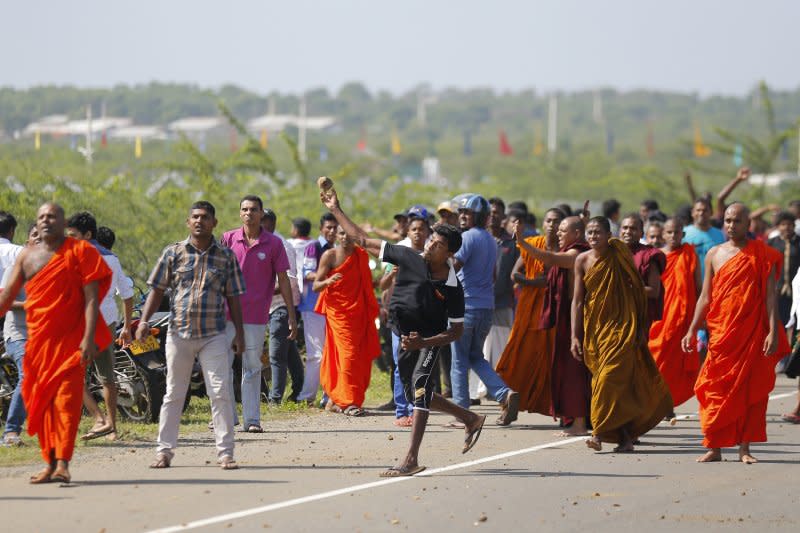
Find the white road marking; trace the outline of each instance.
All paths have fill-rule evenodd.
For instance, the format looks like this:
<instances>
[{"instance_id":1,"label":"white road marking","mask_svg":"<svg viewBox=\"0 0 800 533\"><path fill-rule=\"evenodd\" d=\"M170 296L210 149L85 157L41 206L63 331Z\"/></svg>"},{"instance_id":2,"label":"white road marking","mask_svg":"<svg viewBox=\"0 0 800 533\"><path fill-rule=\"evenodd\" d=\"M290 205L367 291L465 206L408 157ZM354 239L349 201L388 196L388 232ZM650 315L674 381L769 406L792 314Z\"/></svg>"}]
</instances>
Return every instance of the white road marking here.
<instances>
[{"instance_id":1,"label":"white road marking","mask_svg":"<svg viewBox=\"0 0 800 533\"><path fill-rule=\"evenodd\" d=\"M247 517L343 495L367 490L397 483L409 481L417 477L425 477L444 472L466 468L490 462L560 446L584 441L587 437L576 437L556 441L473 460L442 467L426 470L412 477L391 478L352 486L284 501L231 513L223 514L178 525L152 530L148 533L170 533L189 530ZM794 396L798 392L790 392L768 396L770 401ZM696 414L678 415L679 420L686 420L697 417Z\"/></svg>"}]
</instances>

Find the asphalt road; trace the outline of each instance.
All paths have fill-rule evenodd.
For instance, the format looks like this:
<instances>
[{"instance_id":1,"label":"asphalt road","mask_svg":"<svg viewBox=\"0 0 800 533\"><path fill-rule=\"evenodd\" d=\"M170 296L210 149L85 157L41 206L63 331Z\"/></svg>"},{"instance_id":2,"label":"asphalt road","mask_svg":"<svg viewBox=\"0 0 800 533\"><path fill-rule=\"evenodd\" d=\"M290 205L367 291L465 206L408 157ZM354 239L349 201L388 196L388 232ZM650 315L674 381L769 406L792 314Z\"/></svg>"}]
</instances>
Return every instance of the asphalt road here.
<instances>
[{"instance_id":1,"label":"asphalt road","mask_svg":"<svg viewBox=\"0 0 800 533\"><path fill-rule=\"evenodd\" d=\"M69 486L27 484L32 467L0 468L0 497L3 531L86 531L90 532L262 530L267 527L280 531L421 531L481 529L496 531L638 531L798 530L800 499L800 427L781 422L779 417L796 403L796 383L780 376L768 409L768 443L752 446L760 464L750 466L739 463L734 449L724 451L724 463L697 464L694 459L703 453L695 402L682 405L677 412L689 416L674 426L663 424L645 436L634 454L613 454L609 445L600 454L587 449L581 440L554 437L556 429L548 417L525 414L510 429L487 424L477 446L465 456L460 453L463 431L443 428L444 415L432 415L420 460L429 468L421 477L384 481L377 475L405 452L409 432L391 426L392 415L379 414L358 419L324 413L273 423L263 435L238 434L236 455L242 469L226 472L215 466L212 434L190 435L183 439L171 469L158 471L146 468L153 456L152 442L103 447L75 458L72 467L74 482ZM499 411L494 404L476 408L493 420Z\"/></svg>"}]
</instances>

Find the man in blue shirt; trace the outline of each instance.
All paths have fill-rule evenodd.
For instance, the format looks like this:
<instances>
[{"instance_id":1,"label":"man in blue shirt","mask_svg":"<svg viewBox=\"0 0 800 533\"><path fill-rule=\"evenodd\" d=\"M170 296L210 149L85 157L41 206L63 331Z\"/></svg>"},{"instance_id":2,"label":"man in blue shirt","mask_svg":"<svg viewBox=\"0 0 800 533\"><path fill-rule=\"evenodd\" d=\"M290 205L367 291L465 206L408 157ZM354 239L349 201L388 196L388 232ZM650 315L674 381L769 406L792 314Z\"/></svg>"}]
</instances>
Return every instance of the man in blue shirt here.
<instances>
[{"instance_id":1,"label":"man in blue shirt","mask_svg":"<svg viewBox=\"0 0 800 533\"><path fill-rule=\"evenodd\" d=\"M711 217L712 211L711 204L704 198L698 198L693 205L692 216L694 224L684 227L684 237L683 242L694 245L697 254L702 276L704 276L704 262L707 252L714 246L721 244L725 241L725 237L721 230L711 225Z\"/></svg>"},{"instance_id":2,"label":"man in blue shirt","mask_svg":"<svg viewBox=\"0 0 800 533\"><path fill-rule=\"evenodd\" d=\"M471 368L485 385L489 394L504 407L497 421L497 425L508 425L517 418L519 395L510 389L496 373L489 362L485 360L483 352L484 342L491 328L494 309L494 274L497 252L497 242L485 228L490 209L487 200L479 195L464 195L459 200L458 209L462 235L462 245L454 257L455 267L464 290L465 310L463 335L452 344L452 355L451 378L454 403L467 409L470 405L468 377Z\"/></svg>"}]
</instances>

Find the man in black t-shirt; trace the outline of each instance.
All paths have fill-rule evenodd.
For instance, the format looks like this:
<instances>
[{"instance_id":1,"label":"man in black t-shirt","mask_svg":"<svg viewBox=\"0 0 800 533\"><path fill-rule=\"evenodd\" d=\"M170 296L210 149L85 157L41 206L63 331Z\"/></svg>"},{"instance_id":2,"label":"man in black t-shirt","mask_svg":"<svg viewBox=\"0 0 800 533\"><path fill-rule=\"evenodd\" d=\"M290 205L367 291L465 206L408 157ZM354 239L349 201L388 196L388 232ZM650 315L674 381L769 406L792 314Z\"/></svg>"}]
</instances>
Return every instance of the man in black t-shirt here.
<instances>
[{"instance_id":1,"label":"man in black t-shirt","mask_svg":"<svg viewBox=\"0 0 800 533\"><path fill-rule=\"evenodd\" d=\"M438 355L438 348L458 339L463 332L464 300L463 290L449 261L461 246L461 236L457 229L445 224L434 226L432 235L421 255L406 247L392 245L382 240L370 239L364 231L349 219L341 209L334 189L320 192L321 199L350 238L373 255L398 267L396 282L389 306L390 325L401 340L398 358L399 372L407 400L414 406L411 442L407 455L399 464L381 473L382 477L412 476L426 468L418 465L418 453L428 419L430 409L446 412L465 424L465 440L462 453L469 451L477 441L486 418L456 405L433 391L433 377L431 373Z\"/></svg>"}]
</instances>

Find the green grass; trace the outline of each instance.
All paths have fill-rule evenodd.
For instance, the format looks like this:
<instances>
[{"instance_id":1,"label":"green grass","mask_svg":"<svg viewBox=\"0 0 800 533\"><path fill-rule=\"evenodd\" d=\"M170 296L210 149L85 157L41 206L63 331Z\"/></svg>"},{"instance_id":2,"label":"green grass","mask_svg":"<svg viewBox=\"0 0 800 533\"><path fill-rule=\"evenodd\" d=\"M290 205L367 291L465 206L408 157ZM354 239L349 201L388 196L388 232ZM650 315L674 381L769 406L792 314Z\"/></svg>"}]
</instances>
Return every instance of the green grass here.
<instances>
[{"instance_id":1,"label":"green grass","mask_svg":"<svg viewBox=\"0 0 800 533\"><path fill-rule=\"evenodd\" d=\"M118 415L117 428L117 441L109 441L102 437L88 442L78 440L76 444L76 453L99 451L103 448L121 447L135 443L154 443L158 430L158 423L145 423L131 422ZM180 433L186 435L194 433L207 432L207 424L211 420L209 399L193 397L182 417ZM37 439L24 434L22 438L25 446L9 448L0 447L0 467L17 466L41 462L41 458ZM261 403L261 420L267 427L270 421L290 419L302 415L318 414L322 411L317 408L285 401L279 407ZM390 400L392 396L390 388L390 376L373 365L370 385L366 394L365 407L375 407ZM77 435L83 435L92 427L93 421L89 416L83 416Z\"/></svg>"}]
</instances>

